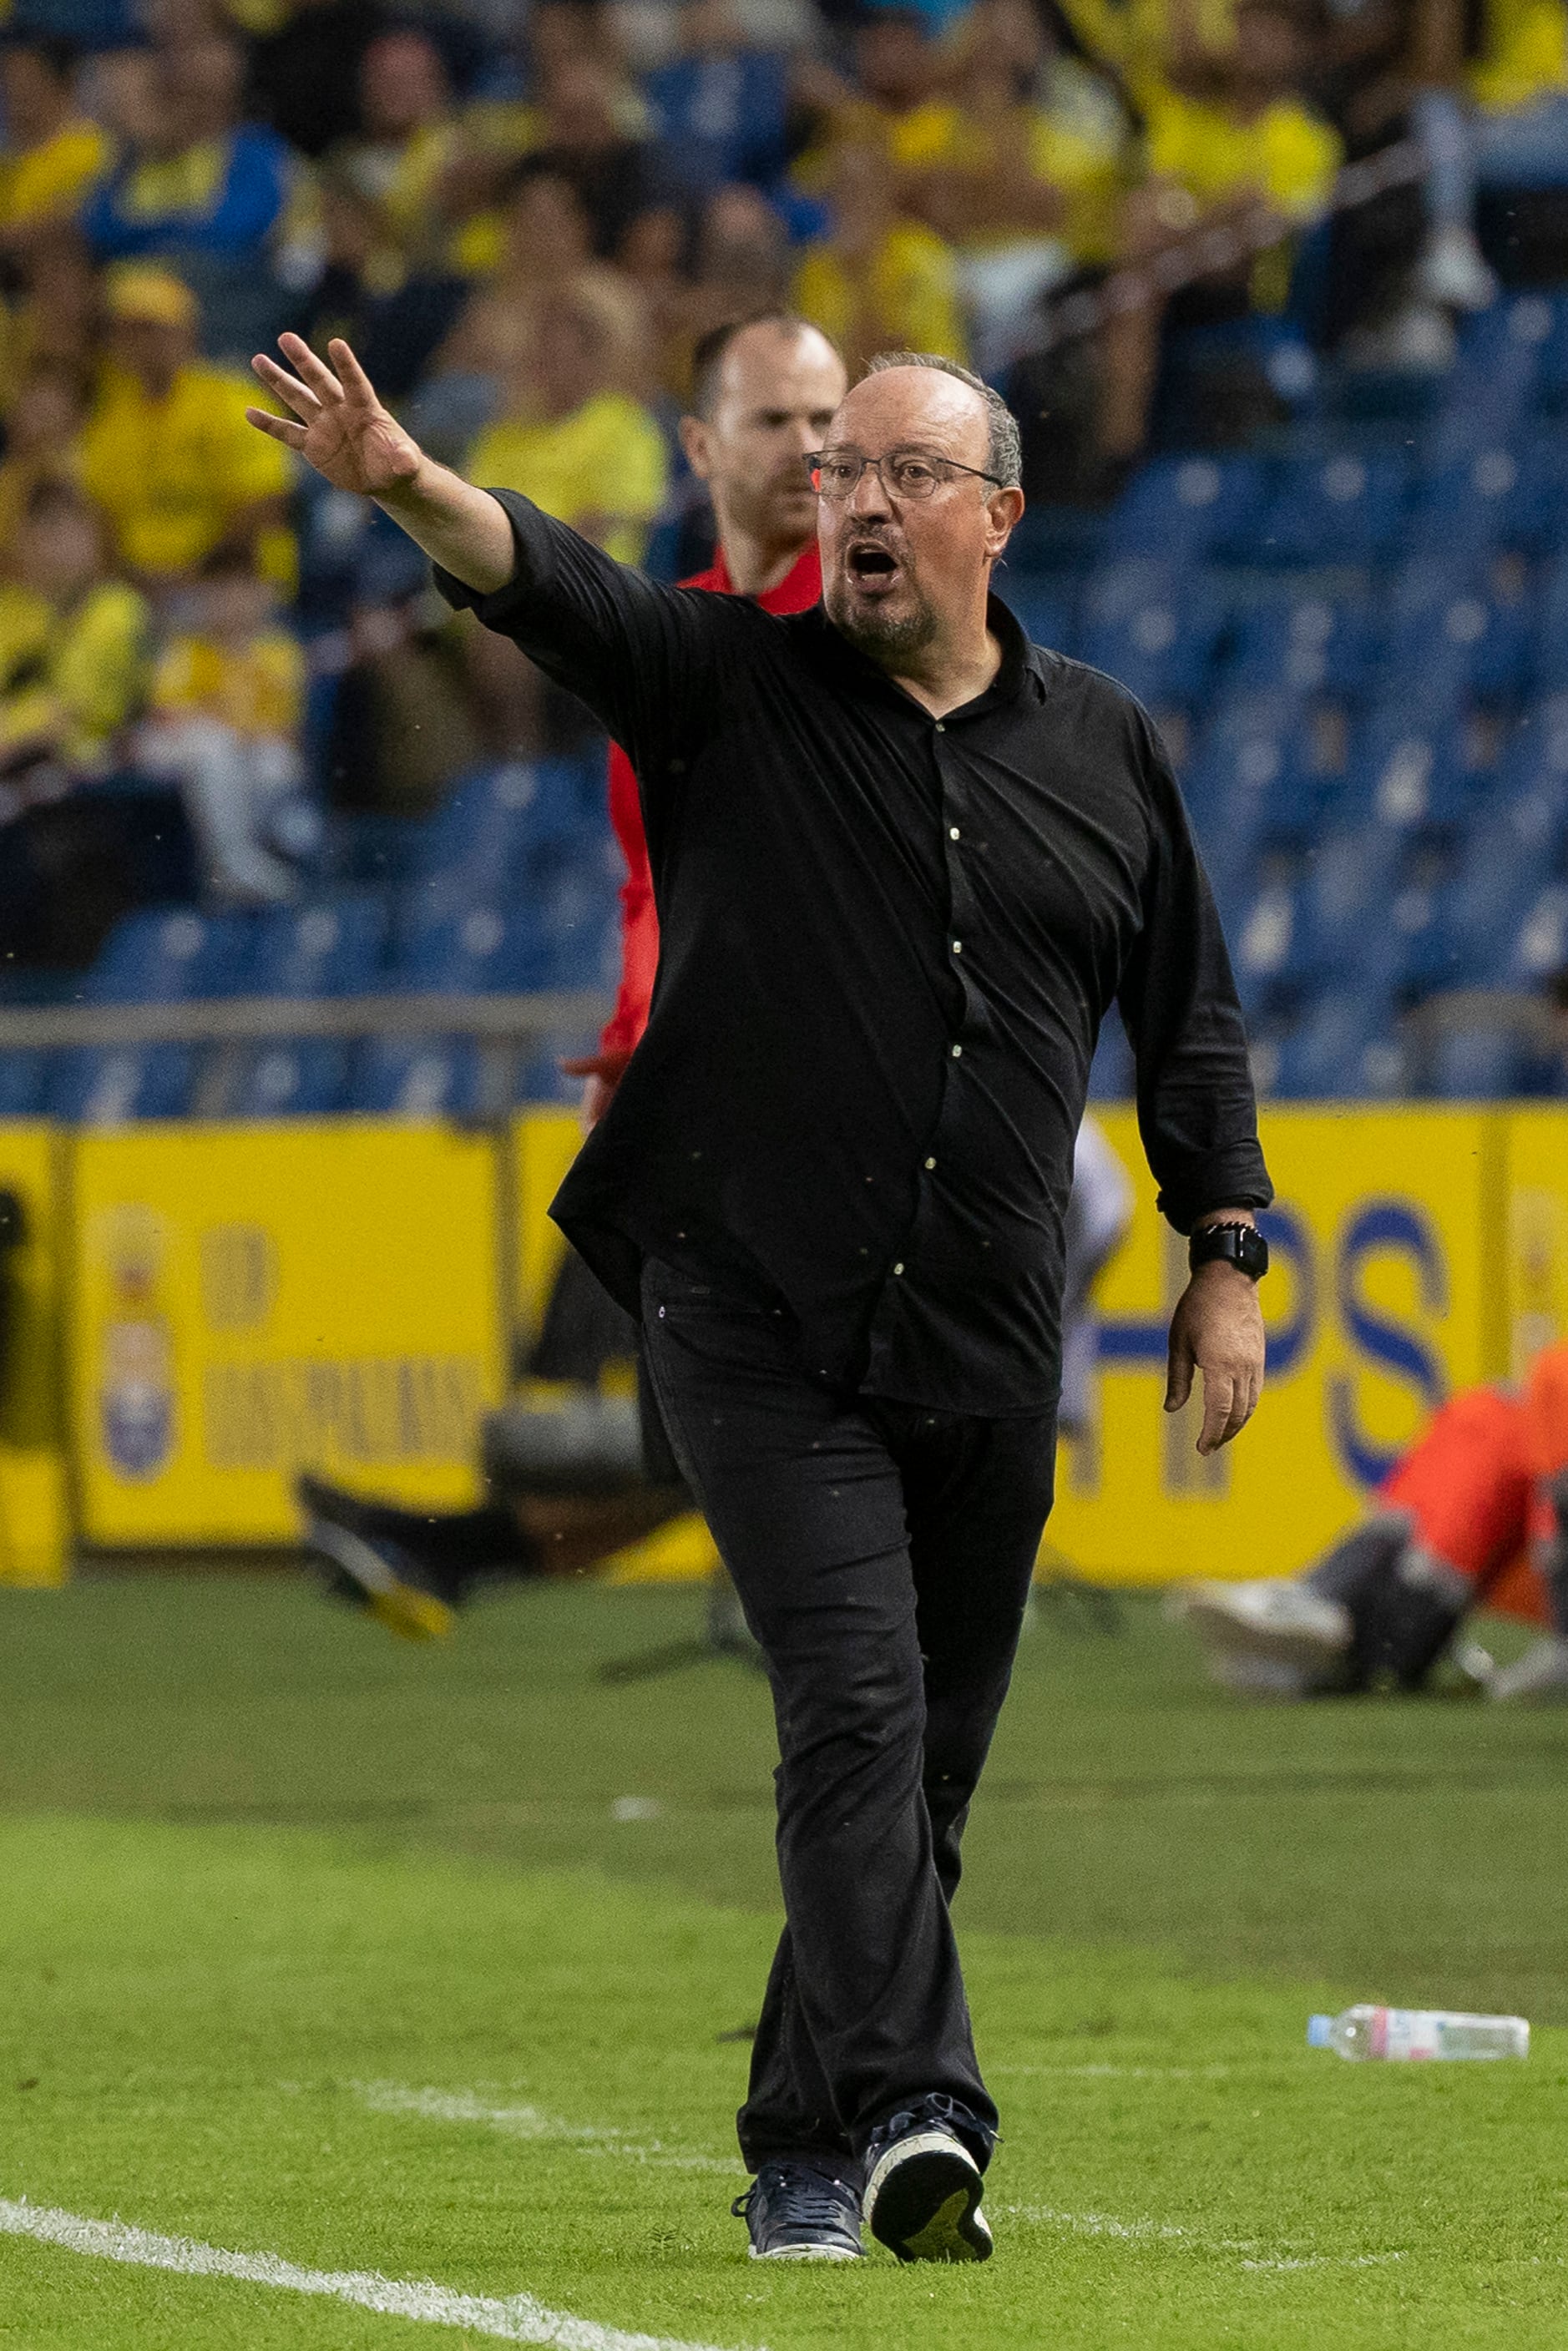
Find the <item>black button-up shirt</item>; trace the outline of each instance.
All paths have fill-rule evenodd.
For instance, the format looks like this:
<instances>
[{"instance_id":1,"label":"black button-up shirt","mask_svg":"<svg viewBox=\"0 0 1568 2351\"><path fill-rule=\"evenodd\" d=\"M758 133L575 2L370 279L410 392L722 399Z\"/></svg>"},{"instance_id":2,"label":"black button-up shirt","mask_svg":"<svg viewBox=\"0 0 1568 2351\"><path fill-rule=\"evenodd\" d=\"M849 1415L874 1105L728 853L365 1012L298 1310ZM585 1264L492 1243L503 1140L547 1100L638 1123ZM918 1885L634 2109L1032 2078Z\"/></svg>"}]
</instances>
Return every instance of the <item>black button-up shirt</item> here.
<instances>
[{"instance_id":1,"label":"black button-up shirt","mask_svg":"<svg viewBox=\"0 0 1568 2351\"><path fill-rule=\"evenodd\" d=\"M511 584L484 598L438 571L444 594L507 636L597 712L639 775L662 935L647 1035L553 1204L556 1221L633 1312L644 1256L748 1282L793 1311L805 1367L894 1400L993 1417L1048 1410L1058 1393L1064 1222L1090 1063L1103 1014L1117 999L1135 1051L1141 1130L1166 1216L1184 1231L1207 1209L1269 1202L1241 1019L1219 925L1171 773L1145 713L1106 676L1029 643L1003 604L989 611L1003 663L989 690L938 721L848 643L821 611L773 618L751 601L655 587L515 496L498 493L514 526L518 560Z\"/></svg>"}]
</instances>

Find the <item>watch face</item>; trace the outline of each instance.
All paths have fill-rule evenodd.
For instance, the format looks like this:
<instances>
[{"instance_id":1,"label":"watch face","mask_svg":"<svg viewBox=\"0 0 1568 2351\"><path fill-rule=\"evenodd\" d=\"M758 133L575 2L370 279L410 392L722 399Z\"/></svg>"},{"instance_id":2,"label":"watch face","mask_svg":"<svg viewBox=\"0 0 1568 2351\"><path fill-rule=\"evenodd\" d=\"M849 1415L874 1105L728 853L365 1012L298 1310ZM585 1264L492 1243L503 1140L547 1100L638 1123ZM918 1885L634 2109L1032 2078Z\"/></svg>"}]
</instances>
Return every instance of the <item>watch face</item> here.
<instances>
[{"instance_id":1,"label":"watch face","mask_svg":"<svg viewBox=\"0 0 1568 2351\"><path fill-rule=\"evenodd\" d=\"M1195 1235L1189 1252L1190 1262L1195 1266L1218 1259L1228 1259L1254 1280L1260 1279L1270 1267L1267 1241L1252 1227L1219 1226L1204 1228Z\"/></svg>"}]
</instances>

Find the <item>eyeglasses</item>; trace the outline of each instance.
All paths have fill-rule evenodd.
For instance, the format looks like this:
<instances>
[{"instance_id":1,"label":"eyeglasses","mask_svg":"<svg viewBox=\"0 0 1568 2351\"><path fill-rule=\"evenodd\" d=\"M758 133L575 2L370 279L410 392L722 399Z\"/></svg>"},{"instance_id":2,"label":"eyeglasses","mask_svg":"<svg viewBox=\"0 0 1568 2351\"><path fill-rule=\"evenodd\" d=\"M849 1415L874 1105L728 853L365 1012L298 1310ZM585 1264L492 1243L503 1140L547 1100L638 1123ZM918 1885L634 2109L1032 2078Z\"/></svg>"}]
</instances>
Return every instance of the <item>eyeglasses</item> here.
<instances>
[{"instance_id":1,"label":"eyeglasses","mask_svg":"<svg viewBox=\"0 0 1568 2351\"><path fill-rule=\"evenodd\" d=\"M1007 486L994 475L916 448L898 447L876 459L851 446L820 451L806 457L813 488L823 497L837 502L852 496L868 465L875 470L888 496L907 502L929 499L938 488L961 475L982 479L998 487Z\"/></svg>"}]
</instances>

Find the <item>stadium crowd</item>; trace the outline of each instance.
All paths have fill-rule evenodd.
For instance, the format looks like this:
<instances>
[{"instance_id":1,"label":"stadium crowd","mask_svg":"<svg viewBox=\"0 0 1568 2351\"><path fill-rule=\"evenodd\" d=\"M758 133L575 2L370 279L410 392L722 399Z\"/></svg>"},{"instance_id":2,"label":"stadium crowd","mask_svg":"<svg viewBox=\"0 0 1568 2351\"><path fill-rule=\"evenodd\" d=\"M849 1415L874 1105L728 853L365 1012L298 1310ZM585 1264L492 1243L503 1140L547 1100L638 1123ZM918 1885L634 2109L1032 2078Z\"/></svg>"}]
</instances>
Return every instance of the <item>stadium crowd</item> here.
<instances>
[{"instance_id":1,"label":"stadium crowd","mask_svg":"<svg viewBox=\"0 0 1568 2351\"><path fill-rule=\"evenodd\" d=\"M587 715L470 622L440 608L400 534L297 474L287 452L245 425L247 360L283 330L346 338L423 446L482 483L520 490L623 559L675 578L709 559L712 525L677 434L699 339L723 321L783 305L823 327L854 373L877 350L910 346L969 362L1004 391L1022 422L1030 507L1005 584L1034 633L1125 675L1166 729L1235 937L1267 1081L1377 1092L1394 1017L1436 979L1527 982L1562 959L1563 909L1529 968L1421 965L1422 905L1444 942L1484 920L1462 892L1489 809L1519 813L1517 737L1563 746L1555 668L1530 632L1557 584L1568 484L1534 439L1568 335L1546 288L1568 281L1568 4L1545 0L15 0L0 52L0 987L39 993L89 966L139 900L255 910L409 872L373 828L434 817L456 782L540 758L602 762ZM1463 709L1458 751L1376 737L1380 691L1401 681L1393 635L1346 646L1391 576L1396 620L1454 640L1449 705L1422 705L1434 742ZM1406 944L1357 1016L1322 989L1361 885L1398 904ZM1449 545L1424 608L1406 555L1435 556L1448 475L1470 467L1460 581ZM615 881L601 804L595 852L560 883L591 936ZM1413 814L1367 862L1396 768ZM600 981L609 949L554 977ZM1384 759L1360 810L1358 758Z\"/></svg>"}]
</instances>

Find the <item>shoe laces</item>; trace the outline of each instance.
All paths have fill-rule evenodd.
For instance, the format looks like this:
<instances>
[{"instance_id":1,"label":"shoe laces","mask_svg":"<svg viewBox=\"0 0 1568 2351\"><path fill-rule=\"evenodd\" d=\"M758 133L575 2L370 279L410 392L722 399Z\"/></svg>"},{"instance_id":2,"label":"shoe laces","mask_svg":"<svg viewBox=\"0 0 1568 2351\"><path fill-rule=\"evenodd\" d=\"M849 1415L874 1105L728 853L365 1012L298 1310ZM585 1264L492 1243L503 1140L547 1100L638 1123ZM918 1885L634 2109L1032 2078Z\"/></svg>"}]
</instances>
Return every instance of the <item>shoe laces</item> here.
<instances>
[{"instance_id":1,"label":"shoe laces","mask_svg":"<svg viewBox=\"0 0 1568 2351\"><path fill-rule=\"evenodd\" d=\"M753 2204L773 2203L776 2199L789 2202L790 2220L809 2226L842 2225L846 2200L854 2200L847 2186L817 2168L804 2163L781 2161L770 2164L732 2204L732 2215L750 2220Z\"/></svg>"},{"instance_id":2,"label":"shoe laces","mask_svg":"<svg viewBox=\"0 0 1568 2351\"><path fill-rule=\"evenodd\" d=\"M986 2126L963 2103L946 2093L930 2093L910 2106L899 2109L874 2126L869 2137L866 2161L868 2169L873 2168L881 2153L894 2141L924 2125L939 2124L950 2131L972 2154L976 2139L988 2152L1000 2135Z\"/></svg>"}]
</instances>

